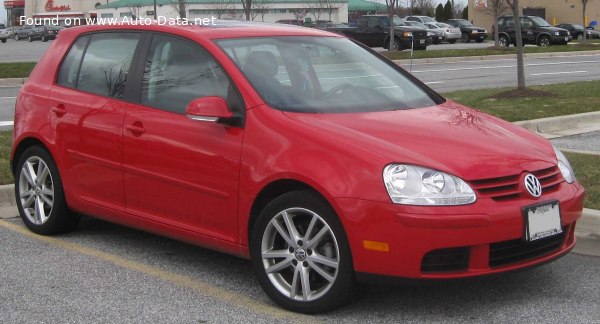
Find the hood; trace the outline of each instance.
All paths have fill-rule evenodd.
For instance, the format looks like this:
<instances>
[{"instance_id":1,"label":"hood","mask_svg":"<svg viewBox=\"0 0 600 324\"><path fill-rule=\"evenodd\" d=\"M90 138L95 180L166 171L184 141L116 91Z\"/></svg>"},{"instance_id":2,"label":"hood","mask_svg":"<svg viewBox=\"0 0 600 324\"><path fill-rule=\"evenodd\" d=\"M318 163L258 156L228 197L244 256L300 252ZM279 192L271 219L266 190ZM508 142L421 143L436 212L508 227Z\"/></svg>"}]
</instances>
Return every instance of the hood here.
<instances>
[{"instance_id":1,"label":"hood","mask_svg":"<svg viewBox=\"0 0 600 324\"><path fill-rule=\"evenodd\" d=\"M555 32L557 31L565 33L569 33L569 31L565 29L551 26L548 26L544 27L538 27L538 28L546 30L550 32Z\"/></svg>"},{"instance_id":2,"label":"hood","mask_svg":"<svg viewBox=\"0 0 600 324\"><path fill-rule=\"evenodd\" d=\"M512 175L527 171L533 171L553 166L557 163L551 144L546 140L515 125L451 102L447 102L439 106L424 108L381 112L342 114L305 114L285 112L287 116L299 123L317 138L338 141L352 156L375 163L381 167L394 162L415 164L444 171L458 176L466 180L472 180Z\"/></svg>"}]
</instances>

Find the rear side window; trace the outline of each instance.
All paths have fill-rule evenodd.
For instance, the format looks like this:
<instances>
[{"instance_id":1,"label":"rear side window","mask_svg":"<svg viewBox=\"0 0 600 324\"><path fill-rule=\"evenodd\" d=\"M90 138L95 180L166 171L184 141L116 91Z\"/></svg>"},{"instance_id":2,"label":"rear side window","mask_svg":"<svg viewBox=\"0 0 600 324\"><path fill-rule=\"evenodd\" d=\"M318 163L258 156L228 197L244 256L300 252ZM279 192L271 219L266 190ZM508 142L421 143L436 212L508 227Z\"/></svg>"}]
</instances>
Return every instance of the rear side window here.
<instances>
[{"instance_id":1,"label":"rear side window","mask_svg":"<svg viewBox=\"0 0 600 324\"><path fill-rule=\"evenodd\" d=\"M85 36L78 39L71 48L69 52L63 61L58 75L57 83L64 86L69 87L75 88L79 69L85 48L89 40L89 36Z\"/></svg>"},{"instance_id":2,"label":"rear side window","mask_svg":"<svg viewBox=\"0 0 600 324\"><path fill-rule=\"evenodd\" d=\"M141 35L137 33L100 33L82 37L77 40L67 55L60 68L57 82L61 85L100 95L116 98L123 98L125 85L134 53Z\"/></svg>"}]
</instances>

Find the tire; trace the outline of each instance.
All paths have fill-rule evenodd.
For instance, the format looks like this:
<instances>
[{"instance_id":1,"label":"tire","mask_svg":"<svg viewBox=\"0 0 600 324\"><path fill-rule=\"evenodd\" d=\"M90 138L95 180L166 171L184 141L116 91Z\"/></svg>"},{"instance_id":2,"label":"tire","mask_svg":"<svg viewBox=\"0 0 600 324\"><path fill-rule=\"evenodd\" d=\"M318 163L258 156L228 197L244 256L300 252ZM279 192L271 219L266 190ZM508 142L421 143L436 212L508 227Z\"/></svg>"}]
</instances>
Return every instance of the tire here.
<instances>
[{"instance_id":1,"label":"tire","mask_svg":"<svg viewBox=\"0 0 600 324\"><path fill-rule=\"evenodd\" d=\"M32 42L33 41L33 37L32 36L28 36L28 42Z\"/></svg>"},{"instance_id":2,"label":"tire","mask_svg":"<svg viewBox=\"0 0 600 324\"><path fill-rule=\"evenodd\" d=\"M2 39L1 41L2 43L6 43L7 41L7 39Z\"/></svg>"},{"instance_id":3,"label":"tire","mask_svg":"<svg viewBox=\"0 0 600 324\"><path fill-rule=\"evenodd\" d=\"M468 33L462 33L462 37L461 39L462 43L468 43L470 42L470 38Z\"/></svg>"},{"instance_id":4,"label":"tire","mask_svg":"<svg viewBox=\"0 0 600 324\"><path fill-rule=\"evenodd\" d=\"M20 36L17 34L15 34L14 38L17 42L18 41L20 40Z\"/></svg>"},{"instance_id":5,"label":"tire","mask_svg":"<svg viewBox=\"0 0 600 324\"><path fill-rule=\"evenodd\" d=\"M550 37L546 36L541 36L538 40L538 46L543 47L547 47L551 45L551 41Z\"/></svg>"},{"instance_id":6,"label":"tire","mask_svg":"<svg viewBox=\"0 0 600 324\"><path fill-rule=\"evenodd\" d=\"M576 39L579 40L583 40L584 38L583 39L583 34L581 33L577 35Z\"/></svg>"},{"instance_id":7,"label":"tire","mask_svg":"<svg viewBox=\"0 0 600 324\"><path fill-rule=\"evenodd\" d=\"M46 42L47 40L48 39L44 36L42 36L41 39L42 42Z\"/></svg>"},{"instance_id":8,"label":"tire","mask_svg":"<svg viewBox=\"0 0 600 324\"><path fill-rule=\"evenodd\" d=\"M20 157L15 170L15 192L18 210L25 225L33 232L44 235L50 235L70 231L76 226L80 219L79 215L70 212L66 204L60 175L53 159L46 150L38 146L33 146L26 149Z\"/></svg>"},{"instance_id":9,"label":"tire","mask_svg":"<svg viewBox=\"0 0 600 324\"><path fill-rule=\"evenodd\" d=\"M393 50L398 51L402 51L404 49L402 43L399 38L394 38Z\"/></svg>"},{"instance_id":10,"label":"tire","mask_svg":"<svg viewBox=\"0 0 600 324\"><path fill-rule=\"evenodd\" d=\"M498 44L501 46L509 47L510 46L510 42L507 36L503 35L500 35L498 39Z\"/></svg>"},{"instance_id":11,"label":"tire","mask_svg":"<svg viewBox=\"0 0 600 324\"><path fill-rule=\"evenodd\" d=\"M479 37L476 41L477 43L481 43L485 40L483 39L481 39Z\"/></svg>"},{"instance_id":12,"label":"tire","mask_svg":"<svg viewBox=\"0 0 600 324\"><path fill-rule=\"evenodd\" d=\"M455 44L457 40L455 39L451 40L448 40L448 43L451 44Z\"/></svg>"},{"instance_id":13,"label":"tire","mask_svg":"<svg viewBox=\"0 0 600 324\"><path fill-rule=\"evenodd\" d=\"M251 233L250 248L253 265L260 284L268 296L280 306L291 311L309 314L326 312L342 306L351 300L354 291L355 281L351 255L348 242L342 226L334 211L324 199L312 191L294 191L282 195L270 202L261 212ZM310 242L318 237L318 241Z\"/></svg>"}]
</instances>

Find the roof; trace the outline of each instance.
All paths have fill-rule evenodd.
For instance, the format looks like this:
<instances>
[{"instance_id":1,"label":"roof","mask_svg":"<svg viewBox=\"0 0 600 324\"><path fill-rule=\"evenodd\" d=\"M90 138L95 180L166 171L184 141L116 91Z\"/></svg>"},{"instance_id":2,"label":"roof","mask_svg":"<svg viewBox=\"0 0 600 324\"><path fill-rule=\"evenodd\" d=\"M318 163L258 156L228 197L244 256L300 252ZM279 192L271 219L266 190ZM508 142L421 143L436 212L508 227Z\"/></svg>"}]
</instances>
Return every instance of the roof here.
<instances>
[{"instance_id":1,"label":"roof","mask_svg":"<svg viewBox=\"0 0 600 324\"><path fill-rule=\"evenodd\" d=\"M118 0L99 6L98 9L115 8L131 7L148 6L154 6L154 0ZM222 3L237 4L241 4L240 0L186 0L186 4L211 4ZM311 2L311 0L266 0L267 2L272 3L304 3ZM156 0L156 5L173 5L173 0ZM330 0L336 3L345 3L349 1L355 1L353 0ZM321 0L312 0L317 3Z\"/></svg>"},{"instance_id":2,"label":"roof","mask_svg":"<svg viewBox=\"0 0 600 324\"><path fill-rule=\"evenodd\" d=\"M348 10L349 12L356 11L375 11L384 10L386 9L386 5L382 3L372 2L373 1L359 0L348 0Z\"/></svg>"}]
</instances>

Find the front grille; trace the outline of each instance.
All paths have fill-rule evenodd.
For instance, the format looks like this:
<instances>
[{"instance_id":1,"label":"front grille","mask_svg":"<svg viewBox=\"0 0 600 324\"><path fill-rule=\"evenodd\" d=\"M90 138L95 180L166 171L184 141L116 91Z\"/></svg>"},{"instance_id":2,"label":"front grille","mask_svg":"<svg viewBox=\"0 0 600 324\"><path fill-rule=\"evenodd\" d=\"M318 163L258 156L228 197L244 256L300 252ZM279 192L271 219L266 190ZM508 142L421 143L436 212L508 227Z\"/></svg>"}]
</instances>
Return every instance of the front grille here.
<instances>
[{"instance_id":1,"label":"front grille","mask_svg":"<svg viewBox=\"0 0 600 324\"><path fill-rule=\"evenodd\" d=\"M413 36L416 38L426 38L427 36L427 32L425 31L418 31L414 30L416 31L412 31Z\"/></svg>"},{"instance_id":2,"label":"front grille","mask_svg":"<svg viewBox=\"0 0 600 324\"><path fill-rule=\"evenodd\" d=\"M521 175L519 174L509 176L469 181L472 187L482 198L490 198L497 201L505 201L519 198L522 195L527 196L528 194L522 189L522 185L520 182ZM555 191L557 190L559 185L564 181L557 166L552 167L532 172L530 172L538 178L542 186L542 192L543 194Z\"/></svg>"},{"instance_id":3,"label":"front grille","mask_svg":"<svg viewBox=\"0 0 600 324\"><path fill-rule=\"evenodd\" d=\"M463 271L468 269L470 249L467 247L461 247L457 248L452 248L440 249L431 251L425 255L422 261L421 270L424 273L452 272L457 271Z\"/></svg>"},{"instance_id":4,"label":"front grille","mask_svg":"<svg viewBox=\"0 0 600 324\"><path fill-rule=\"evenodd\" d=\"M567 228L563 228L563 232L557 235L532 242L527 242L520 239L495 243L490 245L489 262L489 267L497 267L537 258L554 252L560 248L564 240L566 234Z\"/></svg>"}]
</instances>

